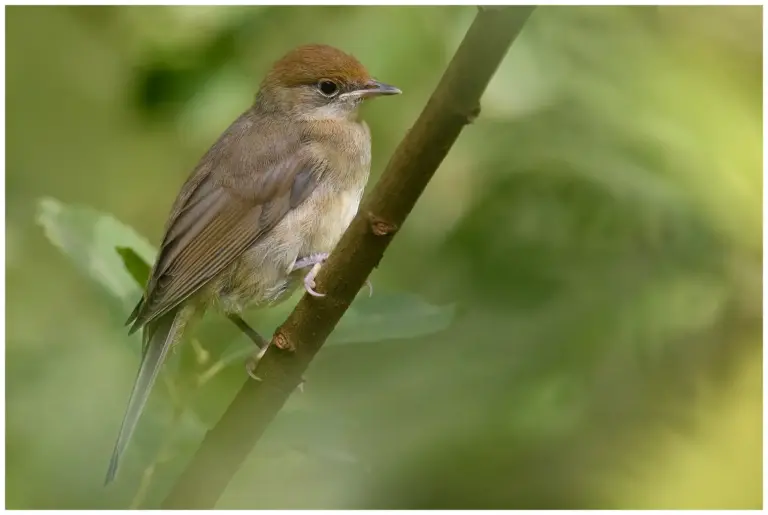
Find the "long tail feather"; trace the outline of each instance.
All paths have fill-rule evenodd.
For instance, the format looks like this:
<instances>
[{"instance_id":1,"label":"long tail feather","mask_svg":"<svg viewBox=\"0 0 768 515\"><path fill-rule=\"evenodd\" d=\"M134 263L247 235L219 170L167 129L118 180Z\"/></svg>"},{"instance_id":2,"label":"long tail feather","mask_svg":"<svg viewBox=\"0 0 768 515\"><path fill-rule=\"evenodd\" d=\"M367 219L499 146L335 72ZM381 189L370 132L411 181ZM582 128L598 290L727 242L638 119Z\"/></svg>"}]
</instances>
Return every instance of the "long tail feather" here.
<instances>
[{"instance_id":1,"label":"long tail feather","mask_svg":"<svg viewBox=\"0 0 768 515\"><path fill-rule=\"evenodd\" d=\"M105 485L109 484L115 477L118 469L120 459L129 443L148 399L149 395L162 367L169 349L179 340L190 316L189 307L178 310L174 310L154 321L145 328L145 342L143 356L114 449L105 479Z\"/></svg>"}]
</instances>

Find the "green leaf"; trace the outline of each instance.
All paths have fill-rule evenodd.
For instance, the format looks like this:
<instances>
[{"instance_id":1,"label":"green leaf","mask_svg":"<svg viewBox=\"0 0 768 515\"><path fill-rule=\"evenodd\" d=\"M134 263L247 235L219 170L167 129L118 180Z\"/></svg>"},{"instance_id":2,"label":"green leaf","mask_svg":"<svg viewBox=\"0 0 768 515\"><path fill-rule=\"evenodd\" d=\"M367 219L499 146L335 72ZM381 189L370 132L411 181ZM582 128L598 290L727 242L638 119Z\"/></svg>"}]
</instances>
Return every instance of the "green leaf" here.
<instances>
[{"instance_id":1,"label":"green leaf","mask_svg":"<svg viewBox=\"0 0 768 515\"><path fill-rule=\"evenodd\" d=\"M119 246L115 249L121 258L125 267L137 284L142 288L147 282L149 278L151 270L151 265L140 256L131 247Z\"/></svg>"},{"instance_id":2,"label":"green leaf","mask_svg":"<svg viewBox=\"0 0 768 515\"><path fill-rule=\"evenodd\" d=\"M132 229L110 216L88 208L67 206L56 200L45 198L40 201L37 219L44 229L49 240L71 258L79 268L117 297L132 304L146 283L156 251L147 241ZM435 306L424 301L415 295L401 292L378 292L370 298L364 290L354 301L328 340L329 345L372 342L395 339L412 338L444 330L451 322L455 314L454 306ZM271 335L275 328L284 321L296 303L292 299L275 308L261 311L256 327L265 335ZM233 344L229 351L234 353L236 359L252 352L252 344L244 339ZM304 293L299 291L293 296L297 300Z\"/></svg>"},{"instance_id":3,"label":"green leaf","mask_svg":"<svg viewBox=\"0 0 768 515\"><path fill-rule=\"evenodd\" d=\"M77 268L112 294L127 304L132 304L140 294L142 289L136 282L133 275L139 271L136 267L131 271L124 266L124 259L115 248L119 247L131 249L139 261L153 262L156 251L150 243L131 228L123 224L110 215L85 207L66 205L53 198L43 198L39 200L36 220L42 227L47 238L66 255L71 258ZM136 266L136 260L131 261Z\"/></svg>"},{"instance_id":4,"label":"green leaf","mask_svg":"<svg viewBox=\"0 0 768 515\"><path fill-rule=\"evenodd\" d=\"M455 315L455 305L438 306L428 303L416 295L404 292L378 292L370 297L363 291L353 302L329 338L328 345L371 342L386 340L412 338L442 331L449 326Z\"/></svg>"},{"instance_id":5,"label":"green leaf","mask_svg":"<svg viewBox=\"0 0 768 515\"><path fill-rule=\"evenodd\" d=\"M403 292L377 292L370 298L364 290L353 302L327 341L327 345L340 345L377 342L388 340L413 338L438 332L446 329L454 319L456 309L454 305L439 306L428 303L416 295ZM261 313L259 318L253 326L264 338L269 338L288 315L297 301L305 293L298 291L291 299L276 307ZM232 342L221 358L227 365L238 363L253 353L253 343L245 337L241 337Z\"/></svg>"}]
</instances>

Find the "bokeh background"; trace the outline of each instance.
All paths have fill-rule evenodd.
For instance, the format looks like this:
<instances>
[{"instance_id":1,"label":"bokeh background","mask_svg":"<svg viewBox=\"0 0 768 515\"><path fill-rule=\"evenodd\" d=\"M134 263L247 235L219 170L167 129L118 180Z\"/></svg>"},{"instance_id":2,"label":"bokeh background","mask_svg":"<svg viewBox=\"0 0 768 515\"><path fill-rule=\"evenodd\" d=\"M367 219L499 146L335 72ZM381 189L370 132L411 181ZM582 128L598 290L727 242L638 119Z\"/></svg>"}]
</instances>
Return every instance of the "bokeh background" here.
<instances>
[{"instance_id":1,"label":"bokeh background","mask_svg":"<svg viewBox=\"0 0 768 515\"><path fill-rule=\"evenodd\" d=\"M466 128L372 277L377 292L345 334L326 347L308 372L305 394L295 394L221 498L218 508L761 508L762 498L761 192L762 188L762 13L760 7L537 8L487 90L479 119ZM116 483L104 489L102 480L138 363L139 339L126 336L122 323L139 295L112 247L124 243L151 257L173 197L198 158L250 101L266 68L294 45L311 42L331 43L356 55L377 78L401 87L403 96L373 102L364 108L374 139L373 184L428 98L475 14L473 7L10 7L6 8L6 321L6 495L8 508L90 508L155 507L245 378L241 360L219 361L246 348L234 327L210 314L195 343L176 354L155 393ZM278 322L290 305L277 312L246 317L259 328Z\"/></svg>"}]
</instances>

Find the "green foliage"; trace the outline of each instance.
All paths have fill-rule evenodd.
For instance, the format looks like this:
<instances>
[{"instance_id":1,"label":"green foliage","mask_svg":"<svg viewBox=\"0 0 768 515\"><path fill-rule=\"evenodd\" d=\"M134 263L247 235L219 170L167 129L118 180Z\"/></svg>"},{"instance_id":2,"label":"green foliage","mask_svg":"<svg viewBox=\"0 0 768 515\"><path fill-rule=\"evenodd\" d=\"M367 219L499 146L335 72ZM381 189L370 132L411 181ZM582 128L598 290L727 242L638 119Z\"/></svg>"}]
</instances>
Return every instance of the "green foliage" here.
<instances>
[{"instance_id":1,"label":"green foliage","mask_svg":"<svg viewBox=\"0 0 768 515\"><path fill-rule=\"evenodd\" d=\"M362 291L308 372L305 393L293 395L220 501L219 508L753 508L761 505L762 62L760 14L755 7L539 7L483 97L481 116L465 129L372 277L375 295ZM139 344L126 336L122 322L138 298L155 251L137 232L156 240L184 173L248 103L269 63L295 44L315 41L332 43L355 53L376 77L405 91L393 102L372 103L363 114L373 133L373 183L429 96L475 12L472 7L9 7L7 14L7 491L9 508L123 508L131 505L146 467L165 455L140 497L145 507L156 507L201 438L245 380L241 362L253 346L224 317L207 316L195 341L172 357L116 484L104 491L101 482L133 376ZM273 309L248 314L249 322L267 336L292 308L293 299Z\"/></svg>"},{"instance_id":2,"label":"green foliage","mask_svg":"<svg viewBox=\"0 0 768 515\"><path fill-rule=\"evenodd\" d=\"M73 261L78 268L112 295L125 302L131 294L136 295L147 281L156 251L132 229L109 216L88 208L68 206L47 197L39 202L38 222L44 229L49 240ZM193 451L205 429L196 415L187 415L185 406L193 395L206 395L199 388L208 385L215 376L234 364L240 363L254 352L253 343L241 337L234 340L218 360L211 363L199 344L186 349L172 361L176 378L168 377L166 406L156 406L154 414L150 414L152 431L148 431L141 454L146 461L151 448L164 449L161 453L168 453L168 444L176 448L174 458L179 460ZM375 297L359 296L339 323L337 329L329 340L328 344L348 344L418 337L445 330L450 324L454 315L454 308L430 305L414 295L405 293L378 293ZM285 318L295 302L286 302L260 319L258 330L268 336ZM280 445L291 447L305 440L289 427L288 431L282 430ZM327 458L349 456L347 451L336 451L322 443L314 452ZM235 392L213 383L218 399L231 398ZM305 422L290 422L290 418L280 426L308 427ZM314 432L318 431L318 416L310 415ZM206 407L198 404L194 406L205 417ZM244 377L246 372L241 368L239 373ZM151 458L146 464L153 462L158 458Z\"/></svg>"},{"instance_id":3,"label":"green foliage","mask_svg":"<svg viewBox=\"0 0 768 515\"><path fill-rule=\"evenodd\" d=\"M151 265L145 260L140 257L135 250L130 247L124 246L118 246L114 249L120 256L126 269L130 274L133 279L140 287L146 284L149 279L151 271Z\"/></svg>"},{"instance_id":4,"label":"green foliage","mask_svg":"<svg viewBox=\"0 0 768 515\"><path fill-rule=\"evenodd\" d=\"M87 208L66 206L52 198L40 200L38 219L50 241L71 258L75 265L117 298L123 300L135 294L147 282L156 250L133 230L110 216ZM454 316L454 308L431 305L413 294L384 292L372 297L358 297L342 319L329 340L329 344L359 343L418 337L445 330ZM294 303L288 302L279 308L270 310L261 327L268 327L272 330L287 317Z\"/></svg>"},{"instance_id":5,"label":"green foliage","mask_svg":"<svg viewBox=\"0 0 768 515\"><path fill-rule=\"evenodd\" d=\"M147 241L133 230L108 215L102 214L88 208L73 208L51 198L43 198L38 204L37 222L42 226L49 241L71 258L74 265L88 277L96 282L121 301L129 303L137 297L141 290L136 283L136 261L153 261L156 251ZM125 268L117 250L120 247L132 249L131 267Z\"/></svg>"}]
</instances>

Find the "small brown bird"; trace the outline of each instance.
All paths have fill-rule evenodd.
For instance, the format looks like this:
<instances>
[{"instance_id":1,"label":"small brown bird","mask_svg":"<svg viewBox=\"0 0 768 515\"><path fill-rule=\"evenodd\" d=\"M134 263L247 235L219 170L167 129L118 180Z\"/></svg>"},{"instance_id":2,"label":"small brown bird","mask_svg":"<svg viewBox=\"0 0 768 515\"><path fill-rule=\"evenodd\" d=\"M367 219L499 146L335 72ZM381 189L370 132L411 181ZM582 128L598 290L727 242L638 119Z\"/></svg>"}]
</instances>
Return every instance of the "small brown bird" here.
<instances>
[{"instance_id":1,"label":"small brown bird","mask_svg":"<svg viewBox=\"0 0 768 515\"><path fill-rule=\"evenodd\" d=\"M303 283L308 292L314 295L314 276L355 215L370 172L371 142L368 126L356 116L363 100L377 96L399 94L401 90L374 80L356 58L330 46L309 45L296 48L274 64L262 83L253 105L243 113L205 154L183 186L171 210L160 250L143 296L129 318L130 332L143 328L143 357L106 476L106 484L112 481L169 349L179 342L191 323L213 304L226 313L239 313L248 307L272 305L288 297L300 283L303 271L309 268Z\"/></svg>"}]
</instances>

